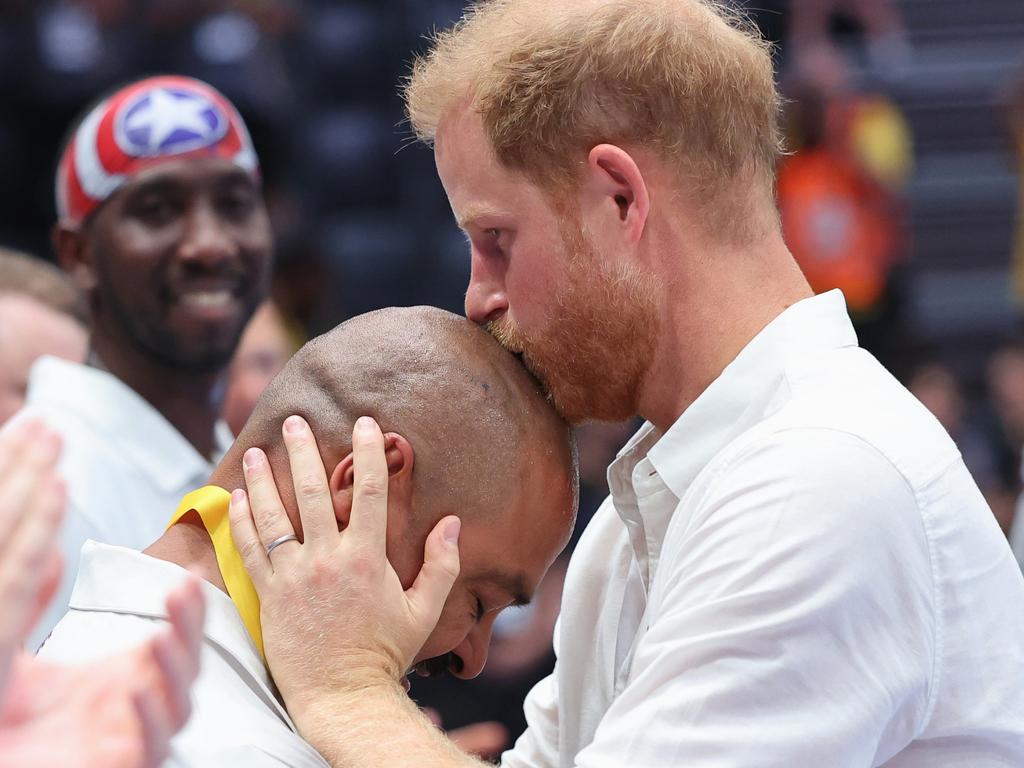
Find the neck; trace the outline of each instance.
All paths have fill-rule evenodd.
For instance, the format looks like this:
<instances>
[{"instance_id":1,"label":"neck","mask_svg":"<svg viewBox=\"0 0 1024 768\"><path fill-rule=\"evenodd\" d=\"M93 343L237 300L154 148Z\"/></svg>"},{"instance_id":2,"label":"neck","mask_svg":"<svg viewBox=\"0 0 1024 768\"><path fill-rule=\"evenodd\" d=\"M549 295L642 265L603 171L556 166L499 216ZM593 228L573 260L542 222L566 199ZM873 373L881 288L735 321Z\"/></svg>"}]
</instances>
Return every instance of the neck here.
<instances>
[{"instance_id":1,"label":"neck","mask_svg":"<svg viewBox=\"0 0 1024 768\"><path fill-rule=\"evenodd\" d=\"M198 516L194 514L171 527L160 538L143 552L147 555L173 563L185 568L226 593L227 589L220 572L212 542Z\"/></svg>"},{"instance_id":2,"label":"neck","mask_svg":"<svg viewBox=\"0 0 1024 768\"><path fill-rule=\"evenodd\" d=\"M99 332L97 328L92 339L91 361L93 365L107 370L131 388L166 418L196 449L203 457L211 457L215 446L214 429L219 416L221 404L216 396L221 371L205 374L179 370L147 357L135 349L134 345L115 340Z\"/></svg>"},{"instance_id":3,"label":"neck","mask_svg":"<svg viewBox=\"0 0 1024 768\"><path fill-rule=\"evenodd\" d=\"M653 363L645 378L640 399L640 414L662 431L667 431L680 416L710 385L758 333L790 306L813 293L778 233L774 233L751 246L737 249L706 243L687 243L687 252L702 254L698 259L688 258L685 276L679 274L678 264L685 260L668 248L663 252L672 256L662 262L666 288L661 304L659 338Z\"/></svg>"}]
</instances>

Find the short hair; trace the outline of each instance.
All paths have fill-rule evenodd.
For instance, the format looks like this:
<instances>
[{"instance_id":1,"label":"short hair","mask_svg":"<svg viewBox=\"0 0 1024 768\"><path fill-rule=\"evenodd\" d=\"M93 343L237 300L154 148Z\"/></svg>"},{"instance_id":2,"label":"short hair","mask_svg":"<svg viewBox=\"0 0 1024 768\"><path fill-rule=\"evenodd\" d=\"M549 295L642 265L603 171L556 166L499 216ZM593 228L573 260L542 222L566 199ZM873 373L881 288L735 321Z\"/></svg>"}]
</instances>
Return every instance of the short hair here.
<instances>
[{"instance_id":1,"label":"short hair","mask_svg":"<svg viewBox=\"0 0 1024 768\"><path fill-rule=\"evenodd\" d=\"M67 315L84 325L88 325L88 316L83 295L71 279L56 267L42 260L24 253L0 247L0 296L7 294L15 294L30 298L56 311Z\"/></svg>"},{"instance_id":2,"label":"short hair","mask_svg":"<svg viewBox=\"0 0 1024 768\"><path fill-rule=\"evenodd\" d=\"M722 223L737 224L737 188L750 189L750 178L759 179L770 194L781 145L778 124L779 106L770 49L749 19L713 0L587 0L562 3L549 0L484 0L473 5L455 27L435 35L428 53L416 59L404 89L407 115L419 139L432 144L439 124L451 108L467 103L481 115L486 134L499 161L553 192L571 188L586 153L599 143L634 143L649 148L670 164L697 200L706 202L709 215Z\"/></svg>"},{"instance_id":3,"label":"short hair","mask_svg":"<svg viewBox=\"0 0 1024 768\"><path fill-rule=\"evenodd\" d=\"M233 448L221 463L240 465L240 457L230 455L253 446L264 448L275 468L288 466L281 437L281 422L292 413L304 416L313 431L326 465L333 466L351 449L352 428L358 416L373 416L384 431L405 435L415 449L414 480L418 518L440 519L444 514L501 509L516 485L531 482L525 449L529 446L546 451L542 458L533 453L532 460L566 466L575 516L578 478L575 442L571 429L552 408L534 377L484 330L461 316L431 307L385 309L361 315L308 342L292 358L262 394ZM463 508L447 507L455 501Z\"/></svg>"}]
</instances>

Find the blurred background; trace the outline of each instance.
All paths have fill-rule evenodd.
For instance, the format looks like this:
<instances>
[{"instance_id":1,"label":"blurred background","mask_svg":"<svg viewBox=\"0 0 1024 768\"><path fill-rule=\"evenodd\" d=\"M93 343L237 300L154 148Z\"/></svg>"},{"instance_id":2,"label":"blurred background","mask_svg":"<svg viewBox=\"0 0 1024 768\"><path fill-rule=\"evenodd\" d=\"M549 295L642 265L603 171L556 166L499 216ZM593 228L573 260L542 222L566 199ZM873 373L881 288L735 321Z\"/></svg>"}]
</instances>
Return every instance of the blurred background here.
<instances>
[{"instance_id":1,"label":"blurred background","mask_svg":"<svg viewBox=\"0 0 1024 768\"><path fill-rule=\"evenodd\" d=\"M862 342L930 408L954 436L1003 529L1009 532L1021 486L1021 448L1024 442L1024 186L1024 1L1014 0L733 0L775 44L779 82L786 97L784 124L789 152L779 168L779 199L787 240L816 290L843 288ZM432 304L460 312L469 268L463 239L454 225L428 149L411 142L396 87L430 30L451 24L464 10L459 0L4 0L0 6L0 166L0 245L50 260L49 231L54 219L53 179L57 150L75 115L102 93L126 81L156 72L193 75L220 88L243 112L260 156L277 245L272 311L260 313L238 356L254 355L256 373L272 371L296 344L354 315L387 305ZM532 607L506 613L496 627L491 660L482 678L469 684L446 679L415 682L414 696L437 710L446 728L491 719L503 726L477 735L479 752L495 751L521 731L523 694L552 666L550 639L565 561L557 564ZM634 425L594 425L580 430L583 487L580 528L607 493L603 471ZM245 421L247 398L226 405L233 426ZM254 374L249 388L257 393L268 376Z\"/></svg>"}]
</instances>

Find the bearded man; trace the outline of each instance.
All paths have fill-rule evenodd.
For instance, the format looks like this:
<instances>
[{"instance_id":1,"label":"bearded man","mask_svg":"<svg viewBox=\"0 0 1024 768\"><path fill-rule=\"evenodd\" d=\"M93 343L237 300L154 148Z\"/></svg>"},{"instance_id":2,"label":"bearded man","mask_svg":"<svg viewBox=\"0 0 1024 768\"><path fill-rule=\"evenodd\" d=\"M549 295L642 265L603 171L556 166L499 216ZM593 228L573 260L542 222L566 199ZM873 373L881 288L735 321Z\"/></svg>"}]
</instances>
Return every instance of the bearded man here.
<instances>
[{"instance_id":1,"label":"bearded man","mask_svg":"<svg viewBox=\"0 0 1024 768\"><path fill-rule=\"evenodd\" d=\"M840 292L814 296L783 241L773 196L778 104L769 49L744 23L710 0L493 0L475 5L461 24L440 36L414 70L405 94L412 125L434 147L438 173L472 252L466 315L489 328L545 382L555 405L572 421L643 416L647 421L609 468L610 495L582 537L567 573L553 674L531 691L525 705L529 728L501 763L512 768L627 766L800 766L920 768L1024 765L1024 581L989 509L945 430L857 342ZM470 766L401 699L397 675L409 660L401 645L426 627L388 606L409 599L379 576L385 562L382 549L356 545L315 570L296 561L289 576L263 584L264 628L299 643L312 642L313 617L343 614L316 674L280 663L275 677L299 714L297 726L335 766ZM350 601L289 611L294 586L324 578L324 569L343 575ZM319 682L353 666L342 692ZM253 500L255 519L263 528L273 509ZM381 438L366 464L379 477Z\"/></svg>"},{"instance_id":2,"label":"bearded man","mask_svg":"<svg viewBox=\"0 0 1024 768\"><path fill-rule=\"evenodd\" d=\"M25 408L12 422L29 415L41 419L61 436L64 447L60 470L68 485L68 512L59 537L66 568L57 596L29 639L36 648L67 608L81 546L88 539L141 550L158 537L181 496L207 479L217 459L231 443L231 433L219 418L222 375L227 369L244 327L267 291L272 245L269 221L260 190L257 161L245 126L232 104L207 84L185 77L161 76L134 82L97 102L74 127L62 151L56 177L57 220L52 239L61 266L87 295L92 345L86 365L44 357L31 370Z\"/></svg>"}]
</instances>

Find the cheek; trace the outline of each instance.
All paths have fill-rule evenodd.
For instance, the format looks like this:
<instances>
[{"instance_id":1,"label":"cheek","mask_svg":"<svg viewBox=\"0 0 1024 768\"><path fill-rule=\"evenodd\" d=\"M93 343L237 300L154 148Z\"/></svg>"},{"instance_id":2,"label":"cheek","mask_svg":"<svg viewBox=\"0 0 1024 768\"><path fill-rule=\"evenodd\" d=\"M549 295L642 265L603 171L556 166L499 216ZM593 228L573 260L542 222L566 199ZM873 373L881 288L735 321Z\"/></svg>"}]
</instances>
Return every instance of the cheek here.
<instances>
[{"instance_id":1,"label":"cheek","mask_svg":"<svg viewBox=\"0 0 1024 768\"><path fill-rule=\"evenodd\" d=\"M519 254L513 254L506 277L506 290L511 314L519 328L528 331L542 328L545 324L554 293L564 278L559 266L561 262L561 254L535 247L528 251L524 250Z\"/></svg>"}]
</instances>

